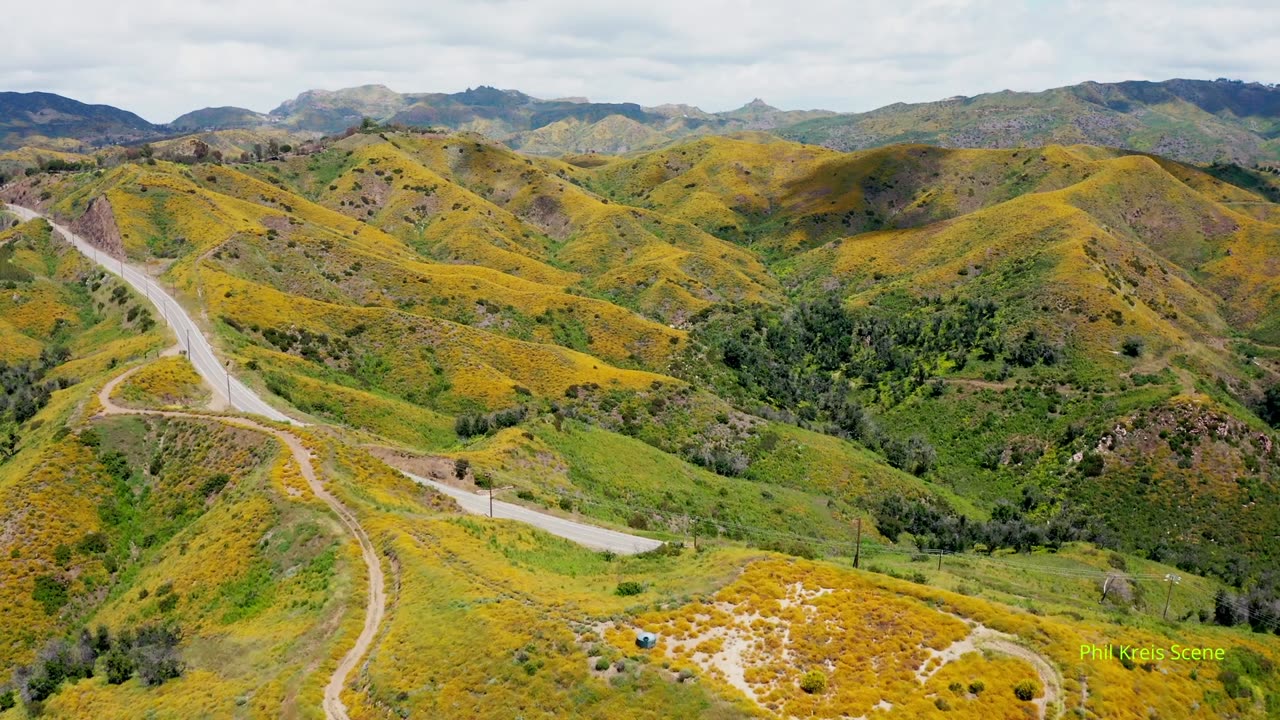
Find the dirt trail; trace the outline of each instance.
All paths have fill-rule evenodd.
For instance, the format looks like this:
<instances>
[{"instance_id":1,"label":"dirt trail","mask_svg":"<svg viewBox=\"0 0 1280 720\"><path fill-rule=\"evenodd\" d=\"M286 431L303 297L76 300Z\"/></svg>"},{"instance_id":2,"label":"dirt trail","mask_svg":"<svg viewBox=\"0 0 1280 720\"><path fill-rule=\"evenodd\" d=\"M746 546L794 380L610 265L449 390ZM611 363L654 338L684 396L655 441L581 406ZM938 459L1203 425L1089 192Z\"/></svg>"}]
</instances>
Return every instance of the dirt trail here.
<instances>
[{"instance_id":1,"label":"dirt trail","mask_svg":"<svg viewBox=\"0 0 1280 720\"><path fill-rule=\"evenodd\" d=\"M978 644L979 648L984 648L1026 661L1035 668L1040 678L1044 695L1032 702L1038 707L1040 719L1048 717L1048 707L1055 707L1055 716L1063 716L1063 695L1061 679L1055 667L1040 654L1008 640L998 639L987 639Z\"/></svg>"},{"instance_id":2,"label":"dirt trail","mask_svg":"<svg viewBox=\"0 0 1280 720\"><path fill-rule=\"evenodd\" d=\"M1037 708L1039 719L1044 720L1049 717L1062 717L1065 711L1062 678L1055 665L1043 655L1016 642L1015 636L992 629L980 623L976 623L954 613L946 612L946 614L970 625L970 634L943 651L936 651L934 655L943 659L943 664L956 660L965 653L986 650L1023 660L1035 669L1040 679L1044 695L1032 701ZM925 678L941 669L941 665L928 672ZM1050 708L1054 711L1051 715Z\"/></svg>"},{"instance_id":3,"label":"dirt trail","mask_svg":"<svg viewBox=\"0 0 1280 720\"><path fill-rule=\"evenodd\" d=\"M319 480L311 462L312 455L296 435L246 419L237 417L219 417L179 411L142 410L120 407L109 398L114 389L138 368L134 368L110 380L98 394L102 415L148 415L171 418L211 420L268 434L277 438L289 449L313 493L326 503L360 545L362 557L368 574L368 592L364 626L354 645L343 657L324 689L323 707L327 720L348 720L348 714L340 696L347 678L368 650L384 618L386 603L384 574L377 553L367 535L352 512L325 489Z\"/></svg>"}]
</instances>

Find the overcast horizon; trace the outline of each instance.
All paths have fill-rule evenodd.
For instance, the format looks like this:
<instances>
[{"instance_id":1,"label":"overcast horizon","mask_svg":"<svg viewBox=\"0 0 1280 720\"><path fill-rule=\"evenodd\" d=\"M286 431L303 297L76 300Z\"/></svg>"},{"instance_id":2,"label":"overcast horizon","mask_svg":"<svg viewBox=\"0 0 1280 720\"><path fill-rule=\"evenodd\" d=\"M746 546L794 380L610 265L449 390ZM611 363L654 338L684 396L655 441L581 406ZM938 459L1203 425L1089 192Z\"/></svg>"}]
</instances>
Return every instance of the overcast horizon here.
<instances>
[{"instance_id":1,"label":"overcast horizon","mask_svg":"<svg viewBox=\"0 0 1280 720\"><path fill-rule=\"evenodd\" d=\"M304 91L381 84L399 92L455 92L485 84L545 98L584 96L596 102L685 103L713 112L736 108L757 97L781 108L859 112L898 102L918 102L1004 90L1038 91L1087 81L1229 78L1268 83L1280 80L1280 56L1267 43L1280 32L1280 10L1229 0L1210 7L1187 1L977 0L912 0L851 11L835 0L816 0L800 5L771 1L741 4L718 0L695 5L669 0L615 7L575 0L445 0L428 9L403 0L370 0L353 13L349 4L287 0L266 7L243 0L170 5L151 0L126 0L110 5L69 0L9 9L10 49L0 60L0 90L53 92L85 102L114 105L161 124L198 108L229 105L265 112ZM76 19L49 33L48 16Z\"/></svg>"}]
</instances>

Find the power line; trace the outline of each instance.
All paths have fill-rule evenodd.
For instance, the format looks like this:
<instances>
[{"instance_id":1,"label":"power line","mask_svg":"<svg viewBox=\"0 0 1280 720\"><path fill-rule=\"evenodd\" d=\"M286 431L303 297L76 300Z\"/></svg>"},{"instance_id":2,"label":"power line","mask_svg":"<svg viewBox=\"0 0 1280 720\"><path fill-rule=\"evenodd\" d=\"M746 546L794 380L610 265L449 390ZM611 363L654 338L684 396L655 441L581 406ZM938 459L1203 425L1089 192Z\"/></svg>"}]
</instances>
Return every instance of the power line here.
<instances>
[{"instance_id":1,"label":"power line","mask_svg":"<svg viewBox=\"0 0 1280 720\"><path fill-rule=\"evenodd\" d=\"M882 553L889 554L919 556L950 556L961 562L970 561L1003 567L1025 573L1085 581L1103 581L1104 585L1114 577L1137 583L1148 582L1167 582L1165 573L1131 573L1117 569L1057 568L1033 566L979 553L950 551L926 548L911 549L894 547L872 542L854 544L853 552L855 556L860 551L870 556ZM731 521L700 517L695 514L627 504L621 502L592 499L560 490L560 496L571 498L581 504L606 508L623 512L646 512L671 521L681 521L695 528L698 522L704 520L724 528L742 529L745 535L803 541L822 549L846 549L854 543L756 527ZM1184 594L1191 594L1189 605L1214 606L1217 600L1194 585L1183 585ZM1280 619L1263 618L1249 622L1280 634Z\"/></svg>"},{"instance_id":2,"label":"power line","mask_svg":"<svg viewBox=\"0 0 1280 720\"><path fill-rule=\"evenodd\" d=\"M705 521L721 528L741 530L744 536L749 536L800 541L822 549L845 549L852 545L854 557L863 552L871 557L878 553L918 556L950 556L958 560L990 564L1022 572L1070 579L1108 582L1108 578L1122 578L1131 582L1154 581L1166 582L1168 575L1161 573L1132 573L1116 569L1097 569L1037 567L979 553L950 551L936 548L918 548L914 550L863 541L846 542L827 537L819 537L763 528L723 519L702 517L695 514L627 504L622 502L593 499L559 490L561 497L568 497L580 504L605 508L624 513L646 512L671 522L680 521L692 526L701 521ZM1193 597L1212 604L1215 600L1192 586L1183 586ZM1273 630L1280 626L1280 622L1264 620L1261 624Z\"/></svg>"}]
</instances>

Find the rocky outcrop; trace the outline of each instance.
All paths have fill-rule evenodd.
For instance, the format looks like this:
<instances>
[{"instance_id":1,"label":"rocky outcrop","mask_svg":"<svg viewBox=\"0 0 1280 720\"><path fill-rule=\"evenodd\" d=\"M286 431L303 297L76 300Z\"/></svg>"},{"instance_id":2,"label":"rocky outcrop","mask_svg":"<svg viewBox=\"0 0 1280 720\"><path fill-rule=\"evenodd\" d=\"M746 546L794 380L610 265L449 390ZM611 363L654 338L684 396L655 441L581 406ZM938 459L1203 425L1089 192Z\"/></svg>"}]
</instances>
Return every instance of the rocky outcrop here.
<instances>
[{"instance_id":1,"label":"rocky outcrop","mask_svg":"<svg viewBox=\"0 0 1280 720\"><path fill-rule=\"evenodd\" d=\"M13 204L43 212L49 201L49 197L43 195L43 189L39 185L39 178L28 178L16 179L0 188L0 202Z\"/></svg>"},{"instance_id":2,"label":"rocky outcrop","mask_svg":"<svg viewBox=\"0 0 1280 720\"><path fill-rule=\"evenodd\" d=\"M85 213L79 218L71 223L72 230L99 249L118 258L124 254L123 243L110 202L102 195L91 201Z\"/></svg>"}]
</instances>

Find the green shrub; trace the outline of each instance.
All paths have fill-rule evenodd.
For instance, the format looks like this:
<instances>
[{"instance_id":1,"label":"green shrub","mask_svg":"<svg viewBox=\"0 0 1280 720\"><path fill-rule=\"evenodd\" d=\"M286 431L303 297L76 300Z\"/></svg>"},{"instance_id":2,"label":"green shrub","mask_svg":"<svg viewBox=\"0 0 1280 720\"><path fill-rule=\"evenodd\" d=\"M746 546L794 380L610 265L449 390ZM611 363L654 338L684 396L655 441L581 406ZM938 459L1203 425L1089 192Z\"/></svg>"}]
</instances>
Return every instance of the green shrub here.
<instances>
[{"instance_id":1,"label":"green shrub","mask_svg":"<svg viewBox=\"0 0 1280 720\"><path fill-rule=\"evenodd\" d=\"M230 482L230 476L225 473L219 473L210 476L201 483L200 490L200 494L206 497L214 495L221 491Z\"/></svg>"},{"instance_id":2,"label":"green shrub","mask_svg":"<svg viewBox=\"0 0 1280 720\"><path fill-rule=\"evenodd\" d=\"M1015 696L1020 700L1029 702L1033 700L1041 694L1041 685L1035 680L1026 679L1021 681L1014 685L1013 690Z\"/></svg>"},{"instance_id":3,"label":"green shrub","mask_svg":"<svg viewBox=\"0 0 1280 720\"><path fill-rule=\"evenodd\" d=\"M1092 451L1087 451L1079 463L1080 473L1086 477L1096 477L1102 474L1104 467L1104 461L1100 454Z\"/></svg>"},{"instance_id":4,"label":"green shrub","mask_svg":"<svg viewBox=\"0 0 1280 720\"><path fill-rule=\"evenodd\" d=\"M636 581L623 581L618 584L615 590L615 594L621 596L632 596L640 594L645 591L642 584Z\"/></svg>"},{"instance_id":5,"label":"green shrub","mask_svg":"<svg viewBox=\"0 0 1280 720\"><path fill-rule=\"evenodd\" d=\"M15 694L13 690L9 690L3 693L0 693L0 712L6 711L15 707L16 703Z\"/></svg>"},{"instance_id":6,"label":"green shrub","mask_svg":"<svg viewBox=\"0 0 1280 720\"><path fill-rule=\"evenodd\" d=\"M985 689L985 683L981 680L973 680L968 687L969 692L975 695L981 694Z\"/></svg>"},{"instance_id":7,"label":"green shrub","mask_svg":"<svg viewBox=\"0 0 1280 720\"><path fill-rule=\"evenodd\" d=\"M117 645L106 653L103 657L104 670L109 684L118 685L128 681L133 675L135 667L130 655Z\"/></svg>"},{"instance_id":8,"label":"green shrub","mask_svg":"<svg viewBox=\"0 0 1280 720\"><path fill-rule=\"evenodd\" d=\"M107 539L103 533L97 532L89 532L78 542L77 547L82 554L96 554L105 552L108 546Z\"/></svg>"},{"instance_id":9,"label":"green shrub","mask_svg":"<svg viewBox=\"0 0 1280 720\"><path fill-rule=\"evenodd\" d=\"M804 675L800 681L800 686L801 690L808 694L820 694L825 691L827 684L827 678L823 672L816 670L811 670Z\"/></svg>"},{"instance_id":10,"label":"green shrub","mask_svg":"<svg viewBox=\"0 0 1280 720\"><path fill-rule=\"evenodd\" d=\"M33 599L42 605L47 614L54 615L68 600L68 585L63 581L53 576L47 575L43 575L35 577L35 584L32 595Z\"/></svg>"},{"instance_id":11,"label":"green shrub","mask_svg":"<svg viewBox=\"0 0 1280 720\"><path fill-rule=\"evenodd\" d=\"M605 657L601 657L596 660L595 665L595 670L603 672L609 668L610 663Z\"/></svg>"}]
</instances>

